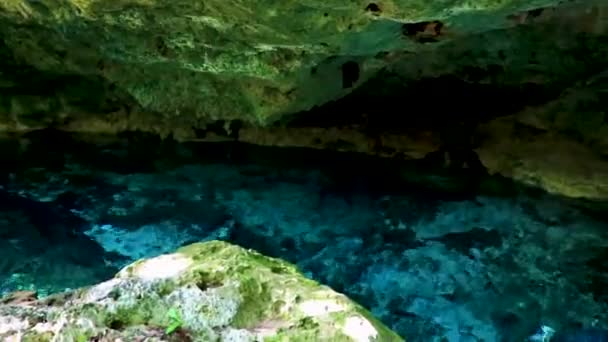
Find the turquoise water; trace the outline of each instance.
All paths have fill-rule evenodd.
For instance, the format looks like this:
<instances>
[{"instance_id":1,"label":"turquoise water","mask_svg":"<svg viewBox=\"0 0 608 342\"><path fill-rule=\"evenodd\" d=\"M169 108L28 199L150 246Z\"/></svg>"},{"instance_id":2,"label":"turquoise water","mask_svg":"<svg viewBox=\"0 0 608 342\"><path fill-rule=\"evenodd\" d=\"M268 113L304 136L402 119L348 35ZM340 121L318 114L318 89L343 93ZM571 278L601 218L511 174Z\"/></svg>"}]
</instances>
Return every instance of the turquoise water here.
<instances>
[{"instance_id":1,"label":"turquoise water","mask_svg":"<svg viewBox=\"0 0 608 342\"><path fill-rule=\"evenodd\" d=\"M41 295L100 282L131 261L168 252L191 242L215 239L226 240L295 263L308 275L357 300L409 341L522 341L544 324L559 330L586 327L608 328L607 246L608 224L547 195L515 190L497 197L479 191L467 176L432 175L427 169L409 169L380 160L312 151L267 149L232 145L176 145L143 155L122 145L68 147L59 144L55 150L46 146L41 154L35 147L14 159L2 173L0 204L0 252L0 292L35 288ZM455 184L449 193L433 190L412 181L438 178Z\"/></svg>"}]
</instances>

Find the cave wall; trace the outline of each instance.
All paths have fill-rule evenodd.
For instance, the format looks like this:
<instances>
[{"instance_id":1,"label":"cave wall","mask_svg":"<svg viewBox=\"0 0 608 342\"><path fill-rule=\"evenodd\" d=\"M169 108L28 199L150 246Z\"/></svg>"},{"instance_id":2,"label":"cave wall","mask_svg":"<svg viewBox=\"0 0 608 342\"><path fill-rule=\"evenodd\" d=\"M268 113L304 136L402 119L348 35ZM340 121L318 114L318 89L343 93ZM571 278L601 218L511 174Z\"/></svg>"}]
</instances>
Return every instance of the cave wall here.
<instances>
[{"instance_id":1,"label":"cave wall","mask_svg":"<svg viewBox=\"0 0 608 342\"><path fill-rule=\"evenodd\" d=\"M344 96L387 67L408 79L451 74L484 83L483 75L495 82L515 84L524 78L536 82L560 82L590 71L589 60L602 59L603 49L587 54L581 44L589 50L601 45L578 42L577 32L590 35L589 41L606 31L604 3L592 0L563 3L553 0L522 1L518 0L483 1L473 4L463 0L446 3L439 1L392 1L364 2L290 1L279 4L274 2L208 1L201 3L186 1L125 1L108 3L104 1L6 1L0 1L0 49L7 58L1 62L5 112L12 119L4 123L5 129L22 130L37 126L29 120L23 97L10 95L15 80L24 83L63 78L90 97L100 97L100 105L118 98L119 104L97 108L63 104L75 91L54 84L38 85L47 88L51 107L43 121L68 121L64 126L70 130L109 131L136 129L174 135L184 139L195 137L193 130L216 120L239 120L262 127L288 114L296 113ZM24 68L31 71L26 77L16 70Z\"/></svg>"},{"instance_id":2,"label":"cave wall","mask_svg":"<svg viewBox=\"0 0 608 342\"><path fill-rule=\"evenodd\" d=\"M607 121L605 97L608 81L608 5L600 1L509 0L476 2L390 1L340 3L309 1L273 3L160 1L107 3L102 1L4 1L0 2L0 131L14 133L46 128L83 133L110 133L141 131L182 141L237 141L269 146L304 147L355 152L402 159L428 160L455 169L478 168L570 197L601 201L608 198Z\"/></svg>"}]
</instances>

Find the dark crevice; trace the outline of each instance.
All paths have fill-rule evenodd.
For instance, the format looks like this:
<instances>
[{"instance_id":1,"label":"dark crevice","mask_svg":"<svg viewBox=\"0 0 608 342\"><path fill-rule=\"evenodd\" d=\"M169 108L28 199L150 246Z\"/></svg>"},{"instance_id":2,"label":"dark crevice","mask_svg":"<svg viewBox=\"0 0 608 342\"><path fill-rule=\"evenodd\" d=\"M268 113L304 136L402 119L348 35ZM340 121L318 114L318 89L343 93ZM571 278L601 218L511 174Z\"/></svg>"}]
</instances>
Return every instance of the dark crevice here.
<instances>
[{"instance_id":1,"label":"dark crevice","mask_svg":"<svg viewBox=\"0 0 608 342\"><path fill-rule=\"evenodd\" d=\"M163 57L170 57L171 51L170 49L163 38L159 36L157 36L154 40L154 45L157 52Z\"/></svg>"},{"instance_id":2,"label":"dark crevice","mask_svg":"<svg viewBox=\"0 0 608 342\"><path fill-rule=\"evenodd\" d=\"M486 122L498 117L514 114L528 106L540 105L553 99L560 94L560 89L552 89L533 84L526 84L516 87L471 83L450 76L423 79L413 83L402 79L398 76L389 72L382 72L343 98L292 116L278 124L290 127L338 127L361 126L368 131L394 133L402 133L419 130L448 130L455 125L475 126L476 124Z\"/></svg>"},{"instance_id":3,"label":"dark crevice","mask_svg":"<svg viewBox=\"0 0 608 342\"><path fill-rule=\"evenodd\" d=\"M207 138L209 134L213 134L217 136L222 137L228 138L236 140L238 139L240 129L243 127L243 122L240 120L233 120L228 122L224 120L218 120L213 122L207 123L204 128L198 127L192 127L197 139L202 139Z\"/></svg>"},{"instance_id":4,"label":"dark crevice","mask_svg":"<svg viewBox=\"0 0 608 342\"><path fill-rule=\"evenodd\" d=\"M348 61L343 64L341 69L342 73L342 86L344 89L353 87L355 83L359 80L360 75L360 71L359 64L353 61Z\"/></svg>"},{"instance_id":5,"label":"dark crevice","mask_svg":"<svg viewBox=\"0 0 608 342\"><path fill-rule=\"evenodd\" d=\"M379 5L375 3L370 3L366 6L365 10L371 12L376 13L381 12L381 9Z\"/></svg>"},{"instance_id":6,"label":"dark crevice","mask_svg":"<svg viewBox=\"0 0 608 342\"><path fill-rule=\"evenodd\" d=\"M443 27L444 29L444 24L440 21L434 20L436 21L427 21L412 23L406 23L402 24L402 34L410 39L419 43L428 43L437 42L439 37L442 33Z\"/></svg>"},{"instance_id":7,"label":"dark crevice","mask_svg":"<svg viewBox=\"0 0 608 342\"><path fill-rule=\"evenodd\" d=\"M538 9L529 10L527 13L532 17L538 17L543 13L544 9L542 8L536 8Z\"/></svg>"}]
</instances>

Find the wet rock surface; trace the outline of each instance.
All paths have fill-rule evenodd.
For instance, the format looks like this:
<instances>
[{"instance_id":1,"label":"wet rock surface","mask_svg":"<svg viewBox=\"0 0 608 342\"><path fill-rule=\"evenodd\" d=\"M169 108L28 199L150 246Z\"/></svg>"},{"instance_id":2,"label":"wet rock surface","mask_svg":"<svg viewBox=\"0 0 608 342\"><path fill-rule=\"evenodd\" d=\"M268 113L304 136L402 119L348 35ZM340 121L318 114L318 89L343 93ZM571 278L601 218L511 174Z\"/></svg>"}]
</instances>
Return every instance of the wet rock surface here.
<instances>
[{"instance_id":1,"label":"wet rock surface","mask_svg":"<svg viewBox=\"0 0 608 342\"><path fill-rule=\"evenodd\" d=\"M592 216L557 197L498 182L493 192L482 192L483 187L454 187L448 192L420 185L419 178L397 177L395 164L343 154L325 154L294 149L268 149L238 144L193 144L157 143L144 137L121 141L96 139L95 144L58 135L3 142L14 154L4 154L3 194L20 199L1 215L8 217L17 209L24 218L2 226L30 256L55 267L15 269L16 259L2 274L5 292L35 288L49 293L76 286L63 280L79 266L82 282L95 283L108 279L108 273L134 260L170 252L183 245L198 241L223 240L295 263L306 275L352 298L409 341L461 341L465 339L492 341L521 341L545 324L560 332L583 328L608 329L608 301L605 259L608 248L608 220L600 215ZM44 254L67 240L72 248L98 249L90 264L81 265L73 260ZM30 222L38 211L56 213L56 224L40 228ZM425 178L437 178L457 184L464 179L457 173L434 174L425 168ZM39 239L41 229L57 234L55 241ZM31 248L28 241L41 241L42 249ZM36 211L27 212L29 201Z\"/></svg>"}]
</instances>

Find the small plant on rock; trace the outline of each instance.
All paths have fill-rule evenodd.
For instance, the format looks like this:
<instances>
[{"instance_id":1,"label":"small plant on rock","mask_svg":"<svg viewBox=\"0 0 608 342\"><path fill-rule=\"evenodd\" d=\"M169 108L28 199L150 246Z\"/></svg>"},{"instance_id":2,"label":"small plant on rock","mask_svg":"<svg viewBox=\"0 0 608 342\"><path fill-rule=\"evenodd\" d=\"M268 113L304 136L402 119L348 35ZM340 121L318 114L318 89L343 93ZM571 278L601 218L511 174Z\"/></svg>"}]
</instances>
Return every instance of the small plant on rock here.
<instances>
[{"instance_id":1,"label":"small plant on rock","mask_svg":"<svg viewBox=\"0 0 608 342\"><path fill-rule=\"evenodd\" d=\"M183 326L183 321L180 314L175 308L172 308L167 312L167 316L169 320L169 324L165 330L166 335L170 335Z\"/></svg>"}]
</instances>

